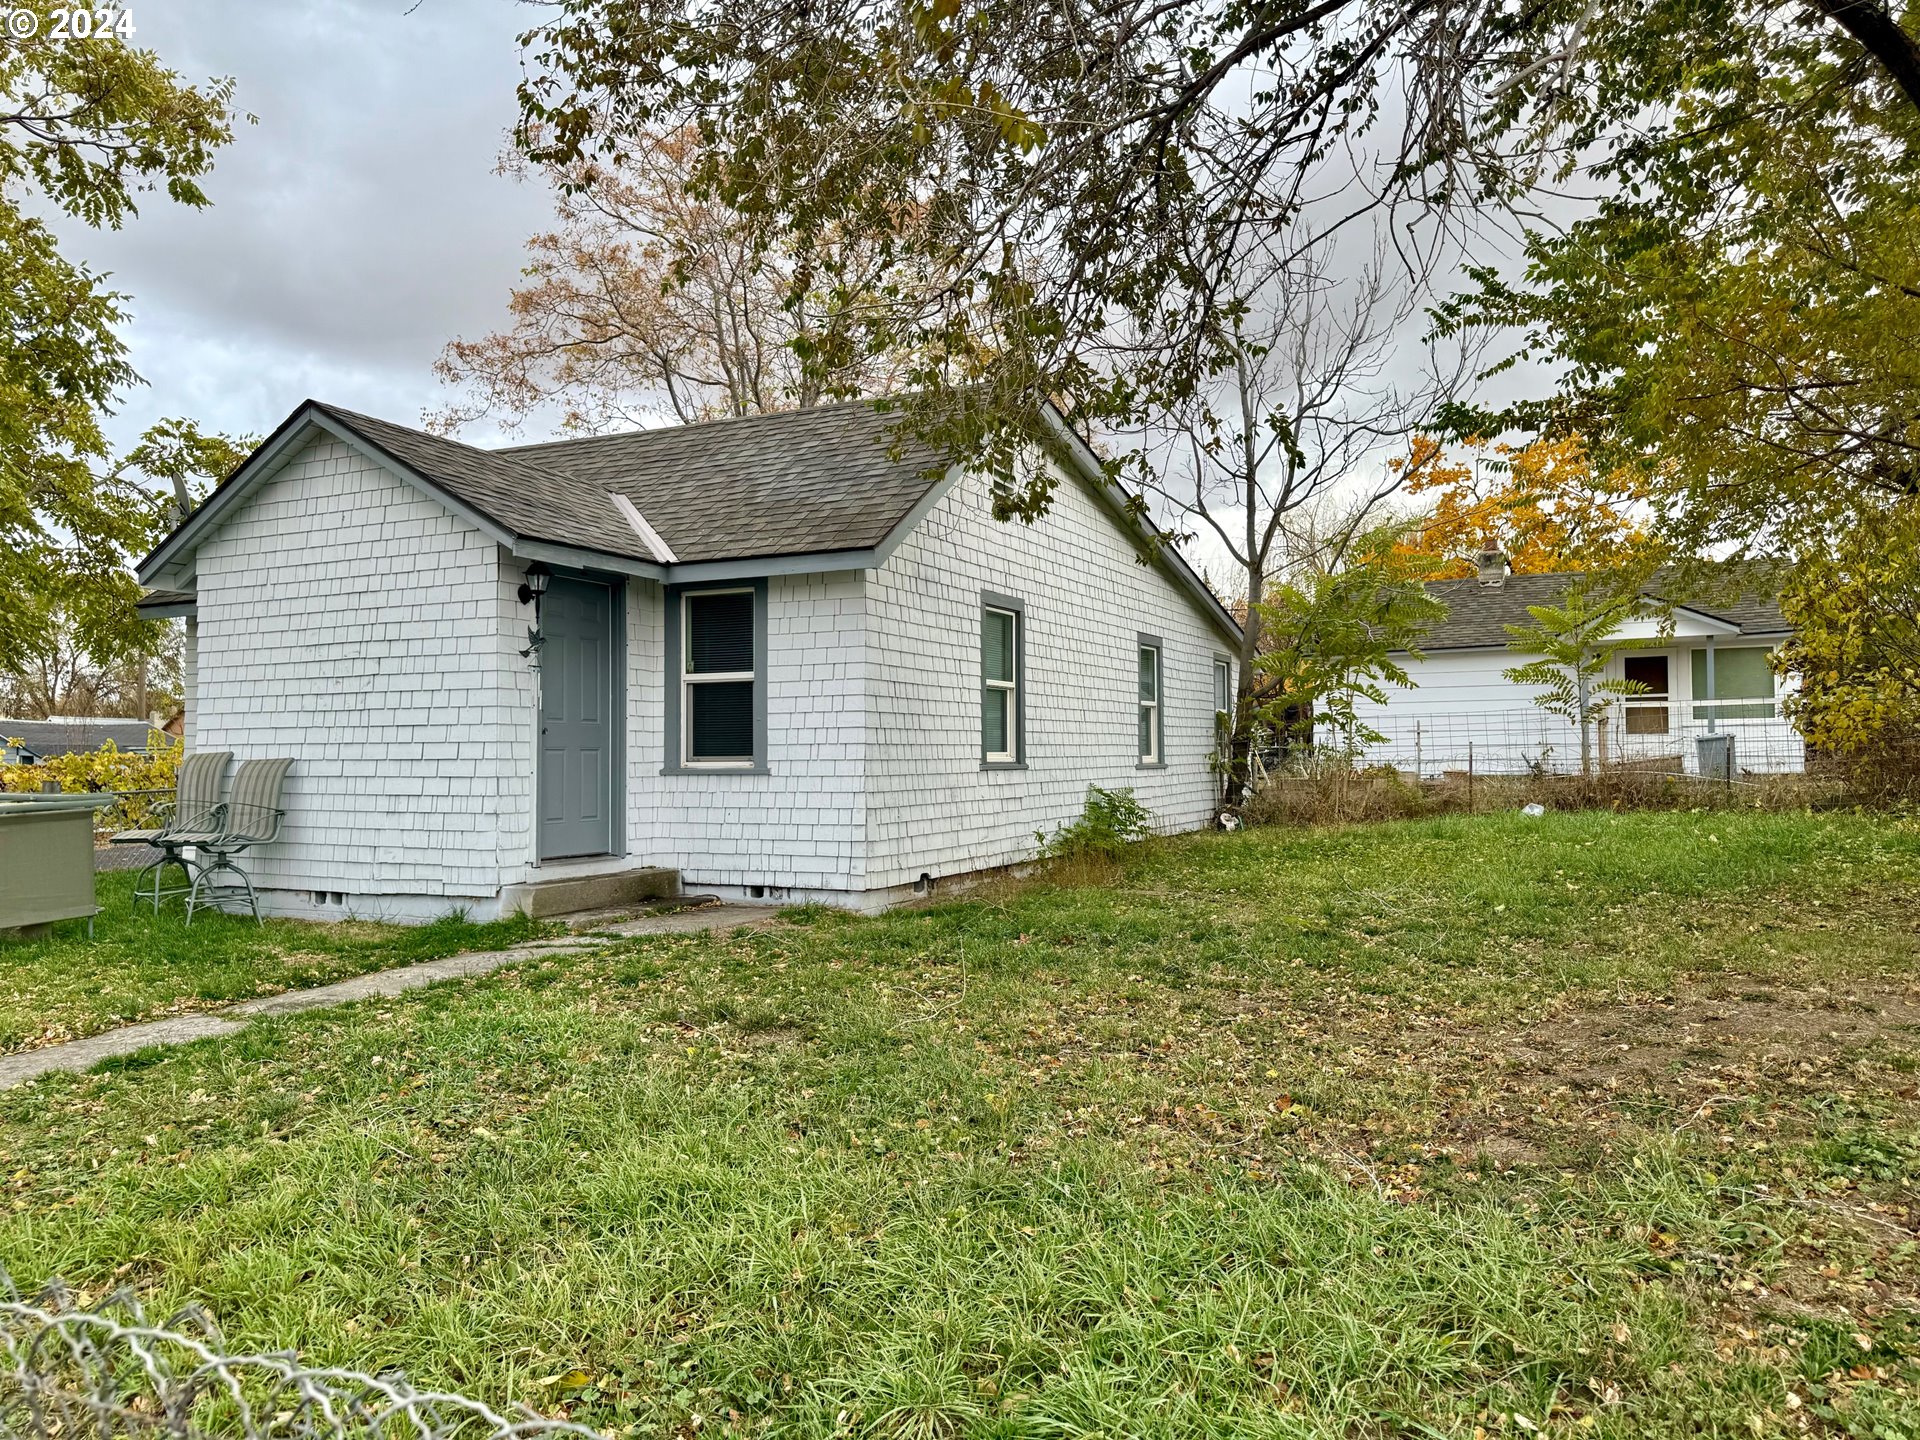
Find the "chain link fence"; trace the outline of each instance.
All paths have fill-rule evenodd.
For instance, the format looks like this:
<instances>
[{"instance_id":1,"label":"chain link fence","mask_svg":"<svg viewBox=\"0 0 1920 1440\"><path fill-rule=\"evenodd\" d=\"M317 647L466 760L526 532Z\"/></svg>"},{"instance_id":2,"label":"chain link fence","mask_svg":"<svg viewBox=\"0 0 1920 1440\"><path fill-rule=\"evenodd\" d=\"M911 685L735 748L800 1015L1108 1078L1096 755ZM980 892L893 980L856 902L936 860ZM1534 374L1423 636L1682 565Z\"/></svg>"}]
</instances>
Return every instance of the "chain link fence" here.
<instances>
[{"instance_id":1,"label":"chain link fence","mask_svg":"<svg viewBox=\"0 0 1920 1440\"><path fill-rule=\"evenodd\" d=\"M402 1376L305 1365L294 1352L236 1352L229 1350L209 1316L193 1306L150 1324L134 1296L121 1290L92 1305L58 1283L25 1300L0 1276L0 1342L6 1374L0 1378L0 1440L196 1440L201 1437L235 1437L239 1440L325 1440L348 1436L377 1440L506 1440L510 1437L580 1437L601 1440L596 1431L524 1409L498 1410L463 1395L414 1389Z\"/></svg>"}]
</instances>

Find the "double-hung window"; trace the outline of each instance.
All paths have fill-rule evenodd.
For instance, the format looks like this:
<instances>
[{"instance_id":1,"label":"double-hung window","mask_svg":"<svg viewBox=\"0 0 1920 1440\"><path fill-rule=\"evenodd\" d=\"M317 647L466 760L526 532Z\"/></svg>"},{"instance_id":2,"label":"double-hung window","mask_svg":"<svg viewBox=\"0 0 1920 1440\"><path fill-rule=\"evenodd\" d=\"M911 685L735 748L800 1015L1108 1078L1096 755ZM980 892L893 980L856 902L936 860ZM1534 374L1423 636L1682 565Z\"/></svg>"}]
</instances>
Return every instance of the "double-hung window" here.
<instances>
[{"instance_id":1,"label":"double-hung window","mask_svg":"<svg viewBox=\"0 0 1920 1440\"><path fill-rule=\"evenodd\" d=\"M718 768L754 766L757 756L756 684L755 593L751 587L681 592L680 599L680 708L681 764Z\"/></svg>"},{"instance_id":2,"label":"double-hung window","mask_svg":"<svg viewBox=\"0 0 1920 1440\"><path fill-rule=\"evenodd\" d=\"M1231 732L1236 699L1233 688L1231 662L1227 659L1216 656L1213 667L1214 703L1216 718L1216 740L1218 749L1224 755Z\"/></svg>"},{"instance_id":3,"label":"double-hung window","mask_svg":"<svg viewBox=\"0 0 1920 1440\"><path fill-rule=\"evenodd\" d=\"M1022 761L1022 708L1021 700L1024 614L1018 603L991 596L983 598L981 613L981 748L983 765L1014 765Z\"/></svg>"},{"instance_id":4,"label":"double-hung window","mask_svg":"<svg viewBox=\"0 0 1920 1440\"><path fill-rule=\"evenodd\" d=\"M1141 765L1158 765L1164 763L1164 721L1162 645L1156 637L1141 635L1138 639L1138 758Z\"/></svg>"}]
</instances>

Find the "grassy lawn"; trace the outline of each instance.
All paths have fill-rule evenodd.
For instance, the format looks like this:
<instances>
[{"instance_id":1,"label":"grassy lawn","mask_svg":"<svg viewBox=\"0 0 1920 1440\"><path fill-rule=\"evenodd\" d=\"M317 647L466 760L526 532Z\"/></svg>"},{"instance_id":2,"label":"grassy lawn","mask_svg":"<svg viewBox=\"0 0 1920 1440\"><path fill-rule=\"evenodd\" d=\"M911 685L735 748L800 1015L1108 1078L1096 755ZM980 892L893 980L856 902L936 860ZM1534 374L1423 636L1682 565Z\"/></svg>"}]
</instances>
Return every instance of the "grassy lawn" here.
<instances>
[{"instance_id":1,"label":"grassy lawn","mask_svg":"<svg viewBox=\"0 0 1920 1440\"><path fill-rule=\"evenodd\" d=\"M478 925L452 915L422 928L365 922L327 924L271 919L259 926L250 918L203 912L189 928L180 901L170 902L156 918L148 908L131 909L132 872L109 872L97 877L99 914L90 940L85 921L65 922L37 941L0 938L0 1054L36 1048L147 1019L199 1009L471 950L496 948L534 937L550 928L523 918Z\"/></svg>"},{"instance_id":2,"label":"grassy lawn","mask_svg":"<svg viewBox=\"0 0 1920 1440\"><path fill-rule=\"evenodd\" d=\"M59 1273L93 1291L131 1284L156 1308L199 1298L235 1340L535 1405L623 1435L1685 1436L1920 1435L1920 905L1920 829L1911 820L1726 814L1487 816L1304 834L1257 832L1153 844L1107 886L1033 887L870 920L805 909L762 931L646 940L391 1000L258 1024L240 1035L0 1096L0 1261L25 1285Z\"/></svg>"}]
</instances>

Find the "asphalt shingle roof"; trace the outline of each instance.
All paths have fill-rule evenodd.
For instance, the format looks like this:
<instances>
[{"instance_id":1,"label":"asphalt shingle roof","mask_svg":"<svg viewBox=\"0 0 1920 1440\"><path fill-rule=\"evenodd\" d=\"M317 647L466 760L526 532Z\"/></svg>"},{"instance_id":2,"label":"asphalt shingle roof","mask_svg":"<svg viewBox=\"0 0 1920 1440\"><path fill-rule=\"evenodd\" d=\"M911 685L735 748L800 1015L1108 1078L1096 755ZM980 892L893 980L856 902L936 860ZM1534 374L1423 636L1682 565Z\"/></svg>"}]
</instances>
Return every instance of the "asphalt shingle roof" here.
<instances>
[{"instance_id":1,"label":"asphalt shingle roof","mask_svg":"<svg viewBox=\"0 0 1920 1440\"><path fill-rule=\"evenodd\" d=\"M1559 603L1574 575L1558 573L1510 575L1498 586L1483 586L1476 577L1430 583L1426 589L1447 606L1447 617L1417 643L1422 651L1504 646L1512 639L1506 627L1530 622L1528 606ZM1759 572L1715 572L1693 585L1683 585L1674 573L1663 571L1640 592L1657 603L1683 606L1735 625L1744 635L1779 634L1789 628L1777 605L1778 587Z\"/></svg>"},{"instance_id":2,"label":"asphalt shingle roof","mask_svg":"<svg viewBox=\"0 0 1920 1440\"><path fill-rule=\"evenodd\" d=\"M0 717L0 744L19 739L33 755L44 758L96 750L110 740L122 751L148 749L151 734L158 728L139 720L83 717L34 721Z\"/></svg>"},{"instance_id":3,"label":"asphalt shingle roof","mask_svg":"<svg viewBox=\"0 0 1920 1440\"><path fill-rule=\"evenodd\" d=\"M517 549L525 541L677 567L705 562L851 554L874 550L895 533L933 492L948 469L935 450L902 431L896 414L869 400L621 434L485 449L311 400L300 406L226 483L143 560L137 573L150 585L187 578L183 561L246 484L311 420L358 441L410 473ZM1176 550L1168 547L1161 560L1228 635L1237 625ZM144 603L155 610L188 598L182 592L151 590ZM671 553L669 557L632 522L629 506ZM1121 525L1134 525L1115 501Z\"/></svg>"},{"instance_id":4,"label":"asphalt shingle roof","mask_svg":"<svg viewBox=\"0 0 1920 1440\"><path fill-rule=\"evenodd\" d=\"M643 559L655 557L608 496L625 495L683 563L871 548L882 541L934 484L932 451L912 446L897 458L889 452L895 417L863 401L659 429L486 450L331 406L318 408L517 536Z\"/></svg>"}]
</instances>

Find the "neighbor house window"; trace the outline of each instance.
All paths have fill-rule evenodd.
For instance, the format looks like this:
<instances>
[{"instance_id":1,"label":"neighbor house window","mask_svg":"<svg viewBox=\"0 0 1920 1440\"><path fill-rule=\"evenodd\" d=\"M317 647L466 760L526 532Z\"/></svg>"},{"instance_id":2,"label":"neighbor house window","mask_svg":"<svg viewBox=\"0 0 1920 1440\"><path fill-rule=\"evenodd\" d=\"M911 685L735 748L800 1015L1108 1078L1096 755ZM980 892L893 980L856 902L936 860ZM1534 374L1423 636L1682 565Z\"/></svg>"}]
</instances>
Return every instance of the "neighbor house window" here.
<instances>
[{"instance_id":1,"label":"neighbor house window","mask_svg":"<svg viewBox=\"0 0 1920 1440\"><path fill-rule=\"evenodd\" d=\"M1625 699L1625 730L1627 734L1668 734L1670 729L1670 657L1661 654L1624 657L1623 662L1623 678L1639 687L1637 692Z\"/></svg>"},{"instance_id":2,"label":"neighbor house window","mask_svg":"<svg viewBox=\"0 0 1920 1440\"><path fill-rule=\"evenodd\" d=\"M1023 608L1004 597L984 596L981 613L981 744L983 765L1012 765L1020 763L1022 755Z\"/></svg>"},{"instance_id":3,"label":"neighbor house window","mask_svg":"<svg viewBox=\"0 0 1920 1440\"><path fill-rule=\"evenodd\" d=\"M684 764L719 767L749 767L756 762L756 693L755 592L750 588L682 592L680 597L682 674L680 704L680 724Z\"/></svg>"},{"instance_id":4,"label":"neighbor house window","mask_svg":"<svg viewBox=\"0 0 1920 1440\"><path fill-rule=\"evenodd\" d=\"M1162 645L1156 637L1141 635L1137 647L1138 679L1138 700L1137 713L1139 762L1144 765L1163 764L1164 731Z\"/></svg>"},{"instance_id":5,"label":"neighbor house window","mask_svg":"<svg viewBox=\"0 0 1920 1440\"><path fill-rule=\"evenodd\" d=\"M1715 648L1711 698L1707 675L1707 651L1695 648L1691 653L1692 696L1696 702L1712 699L1718 703L1696 706L1693 713L1697 720L1772 718L1774 714L1774 674L1768 662L1769 649L1760 647ZM1748 702L1733 705L1729 701Z\"/></svg>"}]
</instances>

